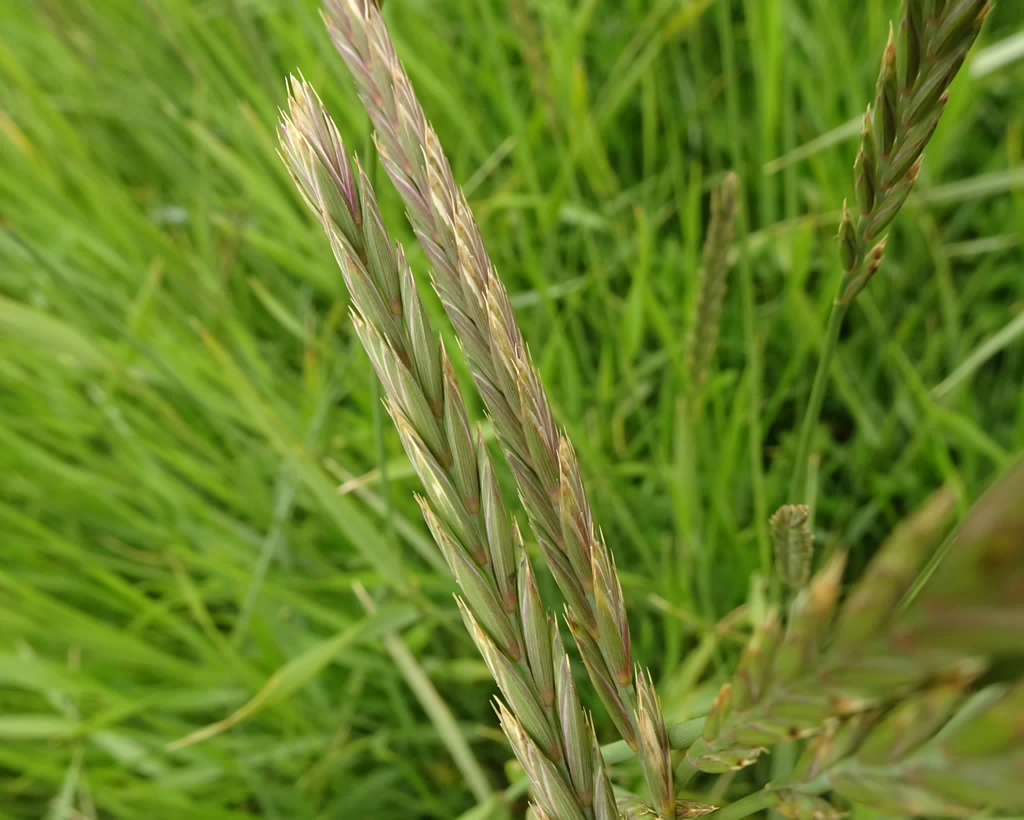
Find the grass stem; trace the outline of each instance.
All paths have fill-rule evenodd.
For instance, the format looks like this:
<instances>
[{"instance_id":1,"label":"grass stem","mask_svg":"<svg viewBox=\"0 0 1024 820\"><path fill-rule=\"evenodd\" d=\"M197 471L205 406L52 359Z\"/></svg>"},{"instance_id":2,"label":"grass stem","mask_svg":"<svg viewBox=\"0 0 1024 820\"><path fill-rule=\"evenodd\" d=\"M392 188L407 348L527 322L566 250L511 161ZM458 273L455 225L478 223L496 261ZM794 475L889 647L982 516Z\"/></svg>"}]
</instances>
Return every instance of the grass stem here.
<instances>
[{"instance_id":1,"label":"grass stem","mask_svg":"<svg viewBox=\"0 0 1024 820\"><path fill-rule=\"evenodd\" d=\"M668 735L671 748L678 750L689 748L701 735L705 721L704 717L691 720L668 727ZM635 753L623 739L600 747L606 765L615 765L635 757Z\"/></svg>"},{"instance_id":2,"label":"grass stem","mask_svg":"<svg viewBox=\"0 0 1024 820\"><path fill-rule=\"evenodd\" d=\"M842 324L850 305L837 298L832 307L810 395L801 425L789 494L789 500L796 504L802 500L797 497L806 486L806 477L814 433L819 420L832 362L835 354Z\"/></svg>"},{"instance_id":3,"label":"grass stem","mask_svg":"<svg viewBox=\"0 0 1024 820\"><path fill-rule=\"evenodd\" d=\"M753 814L778 804L779 800L779 793L773 789L767 788L741 799L719 810L715 814L716 820L740 820Z\"/></svg>"}]
</instances>

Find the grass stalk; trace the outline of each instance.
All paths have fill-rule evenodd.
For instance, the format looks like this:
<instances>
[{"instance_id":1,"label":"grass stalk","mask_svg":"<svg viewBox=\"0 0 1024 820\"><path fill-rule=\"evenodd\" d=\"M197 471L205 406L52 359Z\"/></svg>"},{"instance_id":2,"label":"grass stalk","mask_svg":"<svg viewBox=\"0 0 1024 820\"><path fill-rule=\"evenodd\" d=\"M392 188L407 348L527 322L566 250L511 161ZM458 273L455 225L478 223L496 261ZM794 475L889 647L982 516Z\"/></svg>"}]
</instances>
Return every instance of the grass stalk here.
<instances>
[{"instance_id":1,"label":"grass stalk","mask_svg":"<svg viewBox=\"0 0 1024 820\"><path fill-rule=\"evenodd\" d=\"M670 726L667 731L670 747L674 750L684 750L689 748L702 734L705 718L698 718ZM607 765L616 765L636 757L636 752L623 739L601 746L601 753Z\"/></svg>"},{"instance_id":2,"label":"grass stalk","mask_svg":"<svg viewBox=\"0 0 1024 820\"><path fill-rule=\"evenodd\" d=\"M801 498L806 486L806 478L813 442L829 380L832 362L836 352L842 325L850 305L837 297L831 308L808 402L801 422L792 478L789 489L789 498L795 503L813 504L813 499Z\"/></svg>"},{"instance_id":3,"label":"grass stalk","mask_svg":"<svg viewBox=\"0 0 1024 820\"><path fill-rule=\"evenodd\" d=\"M718 820L740 820L758 812L774 807L780 803L780 796L776 790L765 788L732 803L718 810L713 816Z\"/></svg>"}]
</instances>

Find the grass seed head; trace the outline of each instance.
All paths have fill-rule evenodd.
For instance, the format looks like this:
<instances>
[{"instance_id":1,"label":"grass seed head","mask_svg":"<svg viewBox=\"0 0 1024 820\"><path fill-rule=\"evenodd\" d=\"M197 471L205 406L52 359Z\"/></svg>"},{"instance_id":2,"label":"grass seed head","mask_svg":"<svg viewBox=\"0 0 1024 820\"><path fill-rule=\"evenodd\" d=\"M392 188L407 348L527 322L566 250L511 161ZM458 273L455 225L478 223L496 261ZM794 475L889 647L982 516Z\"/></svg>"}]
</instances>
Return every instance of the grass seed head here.
<instances>
[{"instance_id":1,"label":"grass seed head","mask_svg":"<svg viewBox=\"0 0 1024 820\"><path fill-rule=\"evenodd\" d=\"M698 389L706 381L717 346L722 311L728 283L728 274L731 267L730 253L734 242L739 204L739 179L734 173L728 173L716 191L712 192L710 221L704 245L697 293L687 341L687 358L691 389Z\"/></svg>"},{"instance_id":2,"label":"grass seed head","mask_svg":"<svg viewBox=\"0 0 1024 820\"><path fill-rule=\"evenodd\" d=\"M632 725L628 735L635 738L637 717L633 712L625 672L630 664L628 626L616 599L620 595L611 560L601 565L605 629L614 624L619 637L613 645L592 641L599 633L590 557L595 529L576 464L566 466L550 406L537 370L525 346L507 292L497 276L472 213L455 180L435 132L428 123L377 9L357 0L327 0L326 17L333 41L349 68L376 130L375 137L385 169L405 201L412 226L434 268L434 285L462 341L467 360L514 475L533 530L555 578L574 615L574 622L596 649L598 657L584 652L588 670L602 677L594 682L611 713ZM734 178L728 178L716 209L723 215L710 248L720 255L727 248L736 186ZM564 521L562 508L571 508L571 522Z\"/></svg>"},{"instance_id":3,"label":"grass seed head","mask_svg":"<svg viewBox=\"0 0 1024 820\"><path fill-rule=\"evenodd\" d=\"M875 100L865 114L859 149L854 166L857 215L848 214L844 207L840 228L841 254L846 280L841 299L847 304L866 286L881 263L881 256L871 260L867 247L881 237L905 203L918 177L922 155L937 127L947 104L949 87L961 69L991 7L987 0L963 0L946 4L926 0L904 0L897 39L891 26L877 83Z\"/></svg>"}]
</instances>

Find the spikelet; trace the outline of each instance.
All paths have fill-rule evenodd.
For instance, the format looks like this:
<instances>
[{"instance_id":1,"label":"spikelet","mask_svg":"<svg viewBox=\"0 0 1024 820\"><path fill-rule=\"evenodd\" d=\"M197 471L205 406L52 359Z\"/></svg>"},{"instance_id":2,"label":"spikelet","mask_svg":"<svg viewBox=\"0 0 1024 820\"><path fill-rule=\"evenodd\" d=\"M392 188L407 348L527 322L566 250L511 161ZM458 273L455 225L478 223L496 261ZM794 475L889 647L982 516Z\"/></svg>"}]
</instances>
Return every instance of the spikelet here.
<instances>
[{"instance_id":1,"label":"spikelet","mask_svg":"<svg viewBox=\"0 0 1024 820\"><path fill-rule=\"evenodd\" d=\"M638 668L636 672L636 686L638 694L637 714L639 719L638 738L641 751L638 756L645 771L645 778L652 791L652 801L659 818L673 818L675 810L675 795L673 783L673 765L668 735L662 715L661 704L651 679Z\"/></svg>"}]
</instances>

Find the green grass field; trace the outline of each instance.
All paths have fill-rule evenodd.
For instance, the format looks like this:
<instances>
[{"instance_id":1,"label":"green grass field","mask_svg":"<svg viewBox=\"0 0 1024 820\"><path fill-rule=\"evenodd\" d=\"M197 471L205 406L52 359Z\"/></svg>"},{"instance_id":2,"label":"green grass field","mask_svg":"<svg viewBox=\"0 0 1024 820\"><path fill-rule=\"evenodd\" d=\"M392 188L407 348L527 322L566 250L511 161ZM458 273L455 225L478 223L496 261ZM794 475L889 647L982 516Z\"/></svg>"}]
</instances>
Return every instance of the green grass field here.
<instances>
[{"instance_id":1,"label":"green grass field","mask_svg":"<svg viewBox=\"0 0 1024 820\"><path fill-rule=\"evenodd\" d=\"M347 319L348 298L323 233L302 205L277 154L276 120L288 72L299 70L318 88L350 143L366 153L369 126L311 0L0 0L0 615L0 818L102 818L442 818L503 816L486 797L516 778L489 702L494 687L455 610L450 581L411 498L418 485L386 415L371 370ZM411 75L471 201L556 407L580 454L598 517L622 571L638 656L655 670L669 722L678 721L736 657L736 642L710 627L745 600L771 565L766 519L785 498L801 419L838 274L834 234L843 197L852 196L856 119L870 100L894 0L388 0L386 13ZM916 193L896 224L884 270L850 311L816 443L812 485L819 556L848 545L859 568L892 525L944 482L969 502L1024 445L1024 5L1003 0L993 14L934 140ZM685 412L685 344L710 190L730 168L743 179L746 209L714 368L695 413ZM425 284L429 271L383 173L377 173L382 210ZM593 693L580 686L605 741L614 737ZM456 349L437 300L427 306Z\"/></svg>"}]
</instances>

